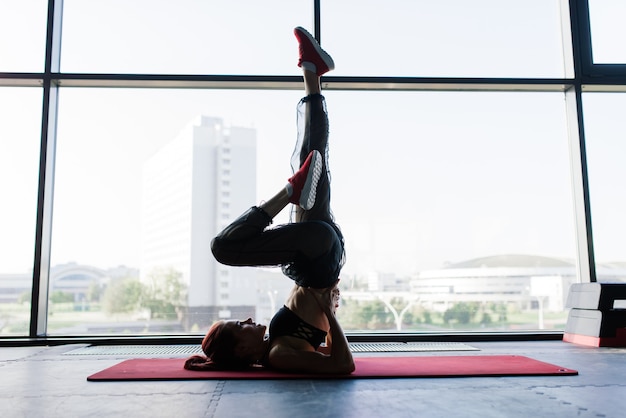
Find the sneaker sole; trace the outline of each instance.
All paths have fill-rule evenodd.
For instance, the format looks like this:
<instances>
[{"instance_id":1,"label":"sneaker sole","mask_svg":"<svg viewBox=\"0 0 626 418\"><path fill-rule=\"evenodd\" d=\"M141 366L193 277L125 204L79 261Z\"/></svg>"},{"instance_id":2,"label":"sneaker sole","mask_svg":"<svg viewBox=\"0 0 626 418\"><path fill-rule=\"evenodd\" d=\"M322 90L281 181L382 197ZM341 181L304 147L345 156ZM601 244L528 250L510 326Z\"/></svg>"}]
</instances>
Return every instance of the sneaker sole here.
<instances>
[{"instance_id":1,"label":"sneaker sole","mask_svg":"<svg viewBox=\"0 0 626 418\"><path fill-rule=\"evenodd\" d=\"M322 173L322 158L319 151L315 150L312 155L312 158L305 183L301 192L299 206L306 210L310 210L315 204L317 186Z\"/></svg>"},{"instance_id":2,"label":"sneaker sole","mask_svg":"<svg viewBox=\"0 0 626 418\"><path fill-rule=\"evenodd\" d=\"M316 39L305 29L301 27L296 27L295 29L306 37L312 45L317 53L328 68L328 71L334 70L335 66L334 62L331 56L325 51L321 47L318 43Z\"/></svg>"}]
</instances>

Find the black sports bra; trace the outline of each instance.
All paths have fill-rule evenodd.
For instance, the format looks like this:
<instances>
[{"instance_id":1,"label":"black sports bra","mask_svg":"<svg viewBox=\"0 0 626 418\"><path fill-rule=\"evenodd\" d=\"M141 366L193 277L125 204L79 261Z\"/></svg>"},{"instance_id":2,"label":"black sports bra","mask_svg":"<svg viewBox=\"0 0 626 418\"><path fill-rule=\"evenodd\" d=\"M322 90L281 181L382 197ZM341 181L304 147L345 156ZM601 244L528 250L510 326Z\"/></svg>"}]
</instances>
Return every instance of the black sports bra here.
<instances>
[{"instance_id":1,"label":"black sports bra","mask_svg":"<svg viewBox=\"0 0 626 418\"><path fill-rule=\"evenodd\" d=\"M293 312L284 305L274 316L270 322L269 331L270 340L283 336L289 336L299 338L306 341L316 349L325 341L327 333L305 322Z\"/></svg>"}]
</instances>

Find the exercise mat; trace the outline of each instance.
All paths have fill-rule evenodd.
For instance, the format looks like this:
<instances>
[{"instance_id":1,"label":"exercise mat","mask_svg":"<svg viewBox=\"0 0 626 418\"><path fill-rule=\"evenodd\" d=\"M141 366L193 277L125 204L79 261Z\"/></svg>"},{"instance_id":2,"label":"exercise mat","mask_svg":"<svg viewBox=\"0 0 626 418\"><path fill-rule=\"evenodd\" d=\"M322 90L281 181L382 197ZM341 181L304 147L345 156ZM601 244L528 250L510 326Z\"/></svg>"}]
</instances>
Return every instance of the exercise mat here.
<instances>
[{"instance_id":1,"label":"exercise mat","mask_svg":"<svg viewBox=\"0 0 626 418\"><path fill-rule=\"evenodd\" d=\"M351 375L324 375L308 373L292 373L280 372L261 367L243 371L190 371L183 368L185 358L129 359L89 376L88 381L198 380L269 379L345 379L368 378L408 378L431 377L479 377L502 376L546 376L577 375L578 371L516 355L478 355L474 356L430 356L354 357L356 369Z\"/></svg>"}]
</instances>

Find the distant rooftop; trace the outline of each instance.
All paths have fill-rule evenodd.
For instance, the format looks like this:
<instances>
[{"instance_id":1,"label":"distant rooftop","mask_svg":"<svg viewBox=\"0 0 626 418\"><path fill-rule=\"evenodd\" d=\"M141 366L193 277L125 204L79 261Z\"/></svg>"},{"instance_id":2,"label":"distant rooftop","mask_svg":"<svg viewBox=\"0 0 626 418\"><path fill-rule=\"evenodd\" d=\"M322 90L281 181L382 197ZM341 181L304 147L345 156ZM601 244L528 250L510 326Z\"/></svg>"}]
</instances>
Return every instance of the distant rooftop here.
<instances>
[{"instance_id":1,"label":"distant rooftop","mask_svg":"<svg viewBox=\"0 0 626 418\"><path fill-rule=\"evenodd\" d=\"M519 267L532 267L537 268L544 267L575 267L575 261L548 257L531 255L509 254L497 255L477 258L452 264L446 267L446 269L479 268L487 268L506 267L510 268Z\"/></svg>"}]
</instances>

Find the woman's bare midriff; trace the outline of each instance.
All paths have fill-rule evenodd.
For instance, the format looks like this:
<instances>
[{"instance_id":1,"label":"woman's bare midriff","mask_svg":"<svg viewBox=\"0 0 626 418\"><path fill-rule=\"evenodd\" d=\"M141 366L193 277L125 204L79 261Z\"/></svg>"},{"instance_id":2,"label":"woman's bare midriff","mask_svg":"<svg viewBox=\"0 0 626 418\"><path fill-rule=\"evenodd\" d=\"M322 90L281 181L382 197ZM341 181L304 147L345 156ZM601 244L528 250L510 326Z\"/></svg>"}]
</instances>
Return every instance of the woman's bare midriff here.
<instances>
[{"instance_id":1,"label":"woman's bare midriff","mask_svg":"<svg viewBox=\"0 0 626 418\"><path fill-rule=\"evenodd\" d=\"M291 292L284 305L304 321L317 328L324 331L329 332L329 324L328 319L318 304L314 296L310 292L321 292L323 289L304 288L296 285Z\"/></svg>"}]
</instances>

